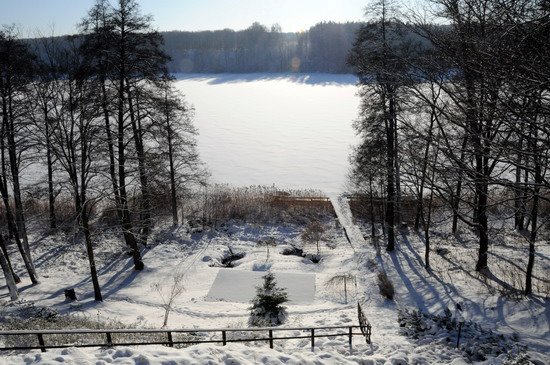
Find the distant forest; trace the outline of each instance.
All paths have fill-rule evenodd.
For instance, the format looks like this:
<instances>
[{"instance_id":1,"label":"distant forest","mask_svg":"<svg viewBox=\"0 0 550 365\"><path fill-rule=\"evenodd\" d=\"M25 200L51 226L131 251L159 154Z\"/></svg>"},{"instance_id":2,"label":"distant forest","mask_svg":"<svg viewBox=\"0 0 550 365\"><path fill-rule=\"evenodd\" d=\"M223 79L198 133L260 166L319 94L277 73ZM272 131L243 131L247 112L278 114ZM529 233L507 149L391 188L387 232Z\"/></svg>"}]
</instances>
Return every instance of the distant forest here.
<instances>
[{"instance_id":1,"label":"distant forest","mask_svg":"<svg viewBox=\"0 0 550 365\"><path fill-rule=\"evenodd\" d=\"M269 28L257 22L244 30L236 31L228 29L213 31L187 32L181 31L161 32L165 42L165 51L172 59L168 65L170 72L199 73L220 73L225 72L236 73L259 72L307 72L352 73L352 69L347 63L348 54L353 45L357 31L363 23L356 22L340 23L322 22L312 27L307 31L294 33L282 32L278 24Z\"/></svg>"}]
</instances>

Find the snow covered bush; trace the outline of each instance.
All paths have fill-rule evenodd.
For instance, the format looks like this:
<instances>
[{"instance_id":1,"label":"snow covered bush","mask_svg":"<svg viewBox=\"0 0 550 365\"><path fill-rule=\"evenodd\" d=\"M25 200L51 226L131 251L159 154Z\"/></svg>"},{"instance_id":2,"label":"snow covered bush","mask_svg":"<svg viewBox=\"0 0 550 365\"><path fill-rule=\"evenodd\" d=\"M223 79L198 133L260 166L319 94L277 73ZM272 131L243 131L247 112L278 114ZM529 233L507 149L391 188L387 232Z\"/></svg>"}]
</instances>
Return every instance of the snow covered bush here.
<instances>
[{"instance_id":1,"label":"snow covered bush","mask_svg":"<svg viewBox=\"0 0 550 365\"><path fill-rule=\"evenodd\" d=\"M377 280L379 288L381 295L390 300L394 300L393 299L395 292L394 286L384 271L380 271L377 276Z\"/></svg>"},{"instance_id":2,"label":"snow covered bush","mask_svg":"<svg viewBox=\"0 0 550 365\"><path fill-rule=\"evenodd\" d=\"M257 292L255 298L251 301L252 305L250 309L249 325L257 327L272 326L276 326L282 324L286 319L287 314L286 309L282 304L286 303L289 300L285 289L277 287L274 275L270 271L267 274L263 276L263 285L255 287Z\"/></svg>"},{"instance_id":3,"label":"snow covered bush","mask_svg":"<svg viewBox=\"0 0 550 365\"><path fill-rule=\"evenodd\" d=\"M458 351L465 358L471 361L484 361L491 357L501 357L506 360L506 364L530 364L526 361L526 346L519 343L518 335L503 335L483 328L478 324L472 321L466 321L462 326L460 338L460 345ZM401 333L415 340L420 345L437 344L456 348L458 332L458 326L449 309L445 310L443 314L439 315L428 314L419 310L403 309L398 312L398 320L401 327Z\"/></svg>"}]
</instances>

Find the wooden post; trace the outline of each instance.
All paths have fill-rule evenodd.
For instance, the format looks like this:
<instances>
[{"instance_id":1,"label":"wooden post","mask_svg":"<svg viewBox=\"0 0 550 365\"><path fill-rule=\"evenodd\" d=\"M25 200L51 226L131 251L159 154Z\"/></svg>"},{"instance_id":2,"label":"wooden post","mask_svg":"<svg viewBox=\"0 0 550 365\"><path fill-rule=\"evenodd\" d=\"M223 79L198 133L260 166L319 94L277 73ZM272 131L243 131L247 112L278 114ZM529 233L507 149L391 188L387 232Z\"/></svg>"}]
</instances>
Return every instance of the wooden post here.
<instances>
[{"instance_id":1,"label":"wooden post","mask_svg":"<svg viewBox=\"0 0 550 365\"><path fill-rule=\"evenodd\" d=\"M46 349L43 337L43 335L39 333L38 332L37 336L41 351L42 352L46 352Z\"/></svg>"},{"instance_id":2,"label":"wooden post","mask_svg":"<svg viewBox=\"0 0 550 365\"><path fill-rule=\"evenodd\" d=\"M367 326L367 344L370 344L371 342L371 326L369 323Z\"/></svg>"},{"instance_id":3,"label":"wooden post","mask_svg":"<svg viewBox=\"0 0 550 365\"><path fill-rule=\"evenodd\" d=\"M345 297L345 301L346 305L348 303L347 296L347 280L345 276L344 277L344 285Z\"/></svg>"},{"instance_id":4,"label":"wooden post","mask_svg":"<svg viewBox=\"0 0 550 365\"><path fill-rule=\"evenodd\" d=\"M172 334L172 332L171 331L167 331L167 335L169 344L169 347L174 347L173 339Z\"/></svg>"},{"instance_id":5,"label":"wooden post","mask_svg":"<svg viewBox=\"0 0 550 365\"><path fill-rule=\"evenodd\" d=\"M274 347L273 342L273 330L270 329L269 332L269 344L271 349L275 348Z\"/></svg>"},{"instance_id":6,"label":"wooden post","mask_svg":"<svg viewBox=\"0 0 550 365\"><path fill-rule=\"evenodd\" d=\"M459 322L458 330L457 341L456 345L457 349L459 348L460 338L461 334L462 322Z\"/></svg>"},{"instance_id":7,"label":"wooden post","mask_svg":"<svg viewBox=\"0 0 550 365\"><path fill-rule=\"evenodd\" d=\"M111 334L110 332L106 332L107 344L107 346L112 346L112 339Z\"/></svg>"},{"instance_id":8,"label":"wooden post","mask_svg":"<svg viewBox=\"0 0 550 365\"><path fill-rule=\"evenodd\" d=\"M311 346L313 351L315 344L315 335L314 331L315 331L313 327L311 330Z\"/></svg>"},{"instance_id":9,"label":"wooden post","mask_svg":"<svg viewBox=\"0 0 550 365\"><path fill-rule=\"evenodd\" d=\"M226 335L226 331L224 329L222 332L222 343L224 347L227 343Z\"/></svg>"},{"instance_id":10,"label":"wooden post","mask_svg":"<svg viewBox=\"0 0 550 365\"><path fill-rule=\"evenodd\" d=\"M349 327L349 345L352 346L352 344L353 328L351 327Z\"/></svg>"}]
</instances>

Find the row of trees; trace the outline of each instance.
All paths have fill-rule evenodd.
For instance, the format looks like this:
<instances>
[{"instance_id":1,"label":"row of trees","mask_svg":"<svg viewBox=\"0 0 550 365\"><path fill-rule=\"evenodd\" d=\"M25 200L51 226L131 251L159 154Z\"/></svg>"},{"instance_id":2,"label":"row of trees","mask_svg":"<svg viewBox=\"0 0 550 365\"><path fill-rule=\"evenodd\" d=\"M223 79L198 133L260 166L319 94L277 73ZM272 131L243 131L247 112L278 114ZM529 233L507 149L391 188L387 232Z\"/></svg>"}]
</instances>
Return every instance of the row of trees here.
<instances>
[{"instance_id":1,"label":"row of trees","mask_svg":"<svg viewBox=\"0 0 550 365\"><path fill-rule=\"evenodd\" d=\"M528 241L529 251L525 285L526 295L533 292L532 280L537 234L545 227L546 211L541 209L542 203L548 200L548 156L550 149L549 110L550 40L550 4L546 1L434 0L432 10L445 26L436 26L418 14L410 14L405 22L391 1L379 0L368 9L371 20L361 28L349 58L361 80L363 100L360 117L354 125L363 140L353 153L353 178L359 190L369 195L372 201L382 197L386 200L385 219L388 252L395 249L395 225L400 219L403 196L414 196L416 203L415 229L423 231L426 245L425 264L429 269L430 230L434 200L446 206L450 215L452 233L456 233L460 223L472 229L477 235L479 242L476 270L482 272L488 268L491 214L497 211L513 219L515 227Z\"/></svg>"},{"instance_id":2,"label":"row of trees","mask_svg":"<svg viewBox=\"0 0 550 365\"><path fill-rule=\"evenodd\" d=\"M296 72L316 72L349 73L351 69L347 62L347 55L353 44L355 33L361 24L352 22L346 23L323 22L311 27L308 31L293 33L283 33L277 23L270 28L256 22L246 29L238 31L228 29L216 31L186 32L176 31L163 33L166 51L172 59L168 66L172 72Z\"/></svg>"},{"instance_id":3,"label":"row of trees","mask_svg":"<svg viewBox=\"0 0 550 365\"><path fill-rule=\"evenodd\" d=\"M96 300L102 300L94 257L91 220L100 207L115 205L117 221L125 241L131 252L135 269L143 270L140 246L146 246L153 224L154 201L169 202L173 223L178 224L177 204L178 196L188 182L200 180L202 174L195 141L196 131L192 124L192 110L177 91L167 72L168 57L162 49L162 36L151 29L151 18L141 14L136 0L119 0L113 8L107 0L98 0L79 26L83 34L64 38L42 38L30 45L17 39L14 29L5 28L0 34L0 91L2 106L2 126L0 144L2 177L0 183L8 235L16 244L31 281L36 284L38 279L29 248L23 193L31 187L20 184L22 169L31 163L35 170L47 169L47 186L49 225L53 231L59 226L56 202L70 195L74 212L72 218L85 242ZM0 238L0 260L12 298L17 297L17 280L5 242Z\"/></svg>"}]
</instances>

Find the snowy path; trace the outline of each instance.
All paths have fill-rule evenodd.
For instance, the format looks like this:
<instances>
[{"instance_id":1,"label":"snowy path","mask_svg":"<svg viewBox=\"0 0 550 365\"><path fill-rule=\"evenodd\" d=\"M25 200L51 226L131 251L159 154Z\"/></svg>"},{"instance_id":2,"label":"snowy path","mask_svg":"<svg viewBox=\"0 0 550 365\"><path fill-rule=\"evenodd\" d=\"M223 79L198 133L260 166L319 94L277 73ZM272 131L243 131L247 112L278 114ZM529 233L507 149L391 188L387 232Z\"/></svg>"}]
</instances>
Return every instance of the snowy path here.
<instances>
[{"instance_id":1,"label":"snowy path","mask_svg":"<svg viewBox=\"0 0 550 365\"><path fill-rule=\"evenodd\" d=\"M359 227L353 223L353 217L347 198L341 196L329 196L340 223L347 233L354 252L354 258L356 269L358 300L372 326L372 342L370 350L374 353L398 362L409 358L409 353L413 351L413 346L406 338L399 334L399 327L396 316L396 306L394 302L383 300L379 294L376 282L376 251L373 246L367 244Z\"/></svg>"},{"instance_id":2,"label":"snowy path","mask_svg":"<svg viewBox=\"0 0 550 365\"><path fill-rule=\"evenodd\" d=\"M364 245L365 241L361 232L357 226L353 223L353 219L351 211L348 203L344 196L340 195L331 195L330 200L333 206L338 219L341 225L345 231L352 247L355 251L355 248Z\"/></svg>"}]
</instances>

